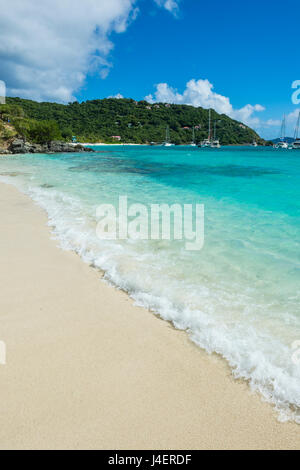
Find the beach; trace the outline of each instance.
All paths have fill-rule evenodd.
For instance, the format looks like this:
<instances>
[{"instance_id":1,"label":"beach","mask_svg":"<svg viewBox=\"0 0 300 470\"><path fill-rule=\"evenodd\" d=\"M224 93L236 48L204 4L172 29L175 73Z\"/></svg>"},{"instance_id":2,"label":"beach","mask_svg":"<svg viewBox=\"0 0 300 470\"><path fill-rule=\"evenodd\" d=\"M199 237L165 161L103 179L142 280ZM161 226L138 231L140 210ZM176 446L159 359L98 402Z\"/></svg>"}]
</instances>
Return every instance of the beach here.
<instances>
[{"instance_id":1,"label":"beach","mask_svg":"<svg viewBox=\"0 0 300 470\"><path fill-rule=\"evenodd\" d=\"M1 418L0 449L252 449L300 449L299 426L293 423L280 423L270 404L262 402L261 397L251 392L246 383L233 380L229 367L216 355L209 355L191 342L185 332L175 330L169 322L163 321L145 309L135 306L127 294L101 281L101 273L84 262L74 252L62 250L51 234L44 211L14 187L0 183L1 225L0 253L1 261L0 277L1 287L0 306L1 322L0 339L7 344L7 365L0 365L0 412Z\"/></svg>"}]
</instances>

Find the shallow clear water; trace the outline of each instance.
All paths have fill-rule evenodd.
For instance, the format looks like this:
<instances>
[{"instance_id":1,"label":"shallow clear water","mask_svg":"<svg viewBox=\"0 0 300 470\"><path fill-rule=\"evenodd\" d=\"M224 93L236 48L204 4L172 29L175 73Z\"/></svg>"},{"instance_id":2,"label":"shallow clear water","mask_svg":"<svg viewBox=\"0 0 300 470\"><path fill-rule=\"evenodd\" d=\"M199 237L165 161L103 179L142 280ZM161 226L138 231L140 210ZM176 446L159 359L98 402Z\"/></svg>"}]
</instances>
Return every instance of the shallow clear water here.
<instances>
[{"instance_id":1,"label":"shallow clear water","mask_svg":"<svg viewBox=\"0 0 300 470\"><path fill-rule=\"evenodd\" d=\"M227 359L237 377L245 378L270 401L276 404L281 419L293 419L300 423L300 366L293 362L293 342L300 339L300 245L300 152L243 147L208 150L186 147L101 147L98 154L31 155L0 158L0 180L12 183L31 195L48 212L51 225L65 248L75 249L85 260L105 270L107 279L128 291L138 303L151 309L173 323L178 328L187 330L192 340L210 352L215 351ZM117 204L119 195L127 195L130 203L201 203L205 205L205 245L199 252L185 250L183 241L147 241L143 240L101 241L96 236L96 207L103 202Z\"/></svg>"}]
</instances>

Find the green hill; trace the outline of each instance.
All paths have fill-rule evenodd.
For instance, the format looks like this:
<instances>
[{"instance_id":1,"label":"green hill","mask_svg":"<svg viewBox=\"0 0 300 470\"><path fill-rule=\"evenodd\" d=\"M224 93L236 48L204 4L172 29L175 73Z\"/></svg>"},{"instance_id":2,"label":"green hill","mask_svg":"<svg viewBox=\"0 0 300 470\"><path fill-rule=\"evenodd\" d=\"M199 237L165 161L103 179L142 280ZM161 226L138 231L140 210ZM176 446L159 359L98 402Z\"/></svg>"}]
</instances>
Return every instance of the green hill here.
<instances>
[{"instance_id":1,"label":"green hill","mask_svg":"<svg viewBox=\"0 0 300 470\"><path fill-rule=\"evenodd\" d=\"M56 122L63 138L69 141L74 134L80 142L112 142L116 140L111 136L121 136L121 142L144 143L164 141L166 125L170 125L170 137L172 142L176 144L186 144L192 141L192 127L196 126L195 138L198 143L207 137L208 121L208 110L186 105L171 105L163 103L150 104L145 101L137 102L131 99L107 99L87 101L82 103L74 102L67 105L47 102L38 102L17 98L7 98L7 105L16 105L22 108L24 116L18 116L18 124L22 126L22 119L41 121ZM222 145L233 144L243 144L250 143L254 140L261 144L266 143L253 130L239 122L234 120L223 114L221 115L212 110L212 120L217 122L217 136L220 140Z\"/></svg>"}]
</instances>

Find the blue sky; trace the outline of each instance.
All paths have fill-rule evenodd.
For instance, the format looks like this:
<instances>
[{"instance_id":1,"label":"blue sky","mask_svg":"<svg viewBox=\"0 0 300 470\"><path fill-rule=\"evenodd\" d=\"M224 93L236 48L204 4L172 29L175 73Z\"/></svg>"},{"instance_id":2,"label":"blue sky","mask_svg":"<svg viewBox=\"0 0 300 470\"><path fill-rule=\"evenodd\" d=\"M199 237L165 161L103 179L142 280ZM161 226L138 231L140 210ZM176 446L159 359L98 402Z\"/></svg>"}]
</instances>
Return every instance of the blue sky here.
<instances>
[{"instance_id":1,"label":"blue sky","mask_svg":"<svg viewBox=\"0 0 300 470\"><path fill-rule=\"evenodd\" d=\"M300 78L298 61L300 44L299 37L300 3L293 0L278 2L268 0L224 1L217 0L212 3L195 0L88 0L84 2L77 0L53 0L50 5L58 7L54 13L45 9L49 0L45 0L38 11L33 0L14 1L0 21L0 79L5 80L10 95L43 100L67 101L75 99L82 100L119 95L139 100L144 98L212 107L254 127L265 137L277 137L283 112L287 114L289 135L292 131L299 106L292 103L292 83ZM32 28L28 22L30 7L33 16L38 15L40 26ZM18 16L19 25L10 25L11 15ZM22 22L22 10L27 7L27 20Z\"/></svg>"}]
</instances>

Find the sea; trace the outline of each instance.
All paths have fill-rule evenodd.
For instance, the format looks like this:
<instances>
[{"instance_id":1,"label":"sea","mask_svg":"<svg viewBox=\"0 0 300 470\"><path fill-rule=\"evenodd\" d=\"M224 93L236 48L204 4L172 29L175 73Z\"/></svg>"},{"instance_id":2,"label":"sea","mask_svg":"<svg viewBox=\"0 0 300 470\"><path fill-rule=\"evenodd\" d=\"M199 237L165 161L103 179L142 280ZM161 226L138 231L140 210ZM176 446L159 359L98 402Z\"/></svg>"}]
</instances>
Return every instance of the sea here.
<instances>
[{"instance_id":1,"label":"sea","mask_svg":"<svg viewBox=\"0 0 300 470\"><path fill-rule=\"evenodd\" d=\"M260 147L224 147L220 149L203 149L185 146L164 147L163 146L94 146L96 153L37 154L0 157L0 181L12 184L28 195L47 212L52 231L63 249L74 250L88 263L102 270L106 281L128 292L137 304L145 307L153 314L173 323L175 328L186 331L191 340L209 353L217 353L230 365L234 378L246 380L251 388L274 405L279 420L300 422L300 152ZM200 204L204 206L204 242L201 250L186 250L185 240L169 239L124 239L104 240L97 237L97 208L103 204L118 206L119 196L127 196L129 204L143 204L148 207L152 204Z\"/></svg>"}]
</instances>

